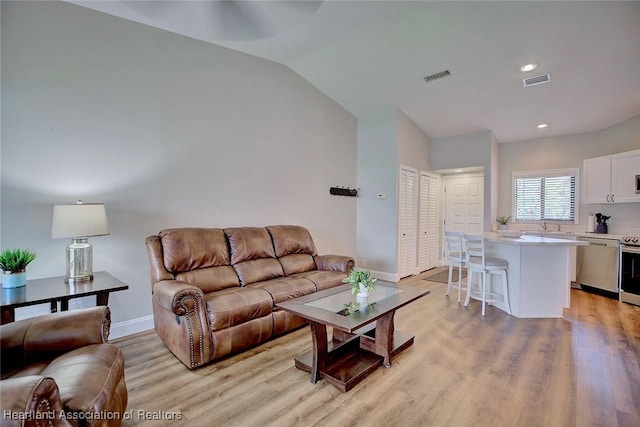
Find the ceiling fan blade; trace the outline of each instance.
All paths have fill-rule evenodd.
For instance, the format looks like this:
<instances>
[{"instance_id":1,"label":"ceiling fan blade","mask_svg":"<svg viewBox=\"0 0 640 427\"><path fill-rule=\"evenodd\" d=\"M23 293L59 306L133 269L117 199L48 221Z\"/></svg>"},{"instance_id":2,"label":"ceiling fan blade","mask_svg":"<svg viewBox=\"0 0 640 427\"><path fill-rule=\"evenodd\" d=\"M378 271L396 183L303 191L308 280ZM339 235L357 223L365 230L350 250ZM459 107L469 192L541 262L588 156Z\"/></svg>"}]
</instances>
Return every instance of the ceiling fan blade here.
<instances>
[{"instance_id":1,"label":"ceiling fan blade","mask_svg":"<svg viewBox=\"0 0 640 427\"><path fill-rule=\"evenodd\" d=\"M259 2L247 1L223 0L225 1L215 1L210 3L212 10L212 30L216 37L226 40L254 40L268 38L272 36L277 32L277 28L269 16L265 11L265 6Z\"/></svg>"},{"instance_id":2,"label":"ceiling fan blade","mask_svg":"<svg viewBox=\"0 0 640 427\"><path fill-rule=\"evenodd\" d=\"M281 29L296 23L301 19L314 13L324 1L320 0L300 1L257 1L235 0L225 0L208 2L211 8L212 28L214 35L221 39L230 40L256 40L269 38L277 34Z\"/></svg>"}]
</instances>

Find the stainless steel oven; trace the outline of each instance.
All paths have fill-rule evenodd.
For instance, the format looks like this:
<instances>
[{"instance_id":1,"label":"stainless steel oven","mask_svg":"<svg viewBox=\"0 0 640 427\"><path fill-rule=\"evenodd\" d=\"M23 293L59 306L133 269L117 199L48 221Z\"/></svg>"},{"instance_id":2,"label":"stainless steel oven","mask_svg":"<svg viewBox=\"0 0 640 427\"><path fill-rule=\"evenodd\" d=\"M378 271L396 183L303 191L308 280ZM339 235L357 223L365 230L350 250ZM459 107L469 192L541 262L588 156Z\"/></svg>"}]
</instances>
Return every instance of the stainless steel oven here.
<instances>
[{"instance_id":1,"label":"stainless steel oven","mask_svg":"<svg viewBox=\"0 0 640 427\"><path fill-rule=\"evenodd\" d=\"M621 241L621 287L620 300L629 303L640 305L640 238L635 236L625 236Z\"/></svg>"}]
</instances>

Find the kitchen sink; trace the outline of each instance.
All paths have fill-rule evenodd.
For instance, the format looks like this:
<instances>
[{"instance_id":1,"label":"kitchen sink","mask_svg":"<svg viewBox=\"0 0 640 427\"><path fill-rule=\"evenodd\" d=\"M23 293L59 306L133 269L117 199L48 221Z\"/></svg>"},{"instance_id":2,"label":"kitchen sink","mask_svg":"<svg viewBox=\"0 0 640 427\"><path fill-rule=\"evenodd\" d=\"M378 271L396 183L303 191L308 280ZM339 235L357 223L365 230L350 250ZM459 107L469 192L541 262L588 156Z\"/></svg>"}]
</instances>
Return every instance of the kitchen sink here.
<instances>
[{"instance_id":1,"label":"kitchen sink","mask_svg":"<svg viewBox=\"0 0 640 427\"><path fill-rule=\"evenodd\" d=\"M567 231L535 231L527 230L529 231L524 231L525 235L544 237L556 237L560 238L564 237L566 238L575 236L575 233Z\"/></svg>"}]
</instances>

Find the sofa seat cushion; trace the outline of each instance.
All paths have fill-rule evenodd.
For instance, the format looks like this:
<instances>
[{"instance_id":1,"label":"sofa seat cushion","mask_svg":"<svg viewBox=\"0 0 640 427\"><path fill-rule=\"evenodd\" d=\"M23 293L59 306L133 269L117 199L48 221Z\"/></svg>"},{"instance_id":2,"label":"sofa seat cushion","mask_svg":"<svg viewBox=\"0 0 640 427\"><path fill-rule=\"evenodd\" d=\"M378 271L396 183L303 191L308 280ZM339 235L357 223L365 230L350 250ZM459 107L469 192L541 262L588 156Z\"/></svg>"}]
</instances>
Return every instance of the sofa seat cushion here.
<instances>
[{"instance_id":1,"label":"sofa seat cushion","mask_svg":"<svg viewBox=\"0 0 640 427\"><path fill-rule=\"evenodd\" d=\"M283 269L285 276L289 276L293 274L315 270L317 269L313 256L306 254L292 254L284 256L278 259Z\"/></svg>"},{"instance_id":2,"label":"sofa seat cushion","mask_svg":"<svg viewBox=\"0 0 640 427\"><path fill-rule=\"evenodd\" d=\"M276 258L263 258L265 259L260 259L245 261L235 264L233 266L240 280L241 285L245 286L252 283L270 280L284 276L282 267Z\"/></svg>"},{"instance_id":3,"label":"sofa seat cushion","mask_svg":"<svg viewBox=\"0 0 640 427\"><path fill-rule=\"evenodd\" d=\"M110 403L117 392L120 383L124 377L124 357L121 351L117 346L110 344L95 344L79 348L64 354L51 361L41 374L45 376L54 378L58 386L63 406L66 411L92 413L96 413L110 409Z\"/></svg>"},{"instance_id":4,"label":"sofa seat cushion","mask_svg":"<svg viewBox=\"0 0 640 427\"><path fill-rule=\"evenodd\" d=\"M245 322L265 316L271 313L273 305L272 299L269 293L262 289L244 288L230 288L204 295L207 308L208 320L212 331L215 331L239 325Z\"/></svg>"},{"instance_id":5,"label":"sofa seat cushion","mask_svg":"<svg viewBox=\"0 0 640 427\"><path fill-rule=\"evenodd\" d=\"M312 293L316 291L316 287L313 282L305 278L294 278L289 277L285 278L275 279L269 281L259 282L249 285L249 288L266 290L270 294L274 304L292 299Z\"/></svg>"},{"instance_id":6,"label":"sofa seat cushion","mask_svg":"<svg viewBox=\"0 0 640 427\"><path fill-rule=\"evenodd\" d=\"M348 275L340 271L326 270L315 270L296 274L288 277L295 278L303 278L312 281L315 285L318 291L327 289L345 284L341 281Z\"/></svg>"},{"instance_id":7,"label":"sofa seat cushion","mask_svg":"<svg viewBox=\"0 0 640 427\"><path fill-rule=\"evenodd\" d=\"M216 267L208 267L180 273L175 275L176 280L194 285L200 288L204 293L213 292L223 289L233 287L239 287L240 283L237 275L232 266L218 266Z\"/></svg>"}]
</instances>

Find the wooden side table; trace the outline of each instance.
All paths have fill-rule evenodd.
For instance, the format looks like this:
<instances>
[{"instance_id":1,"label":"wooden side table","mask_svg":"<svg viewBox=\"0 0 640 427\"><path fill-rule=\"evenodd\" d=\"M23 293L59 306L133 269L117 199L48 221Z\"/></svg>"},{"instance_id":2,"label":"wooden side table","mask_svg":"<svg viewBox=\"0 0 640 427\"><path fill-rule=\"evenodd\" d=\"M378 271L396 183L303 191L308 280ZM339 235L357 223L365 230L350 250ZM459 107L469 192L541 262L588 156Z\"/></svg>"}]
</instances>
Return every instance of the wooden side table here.
<instances>
[{"instance_id":1,"label":"wooden side table","mask_svg":"<svg viewBox=\"0 0 640 427\"><path fill-rule=\"evenodd\" d=\"M96 305L108 305L109 294L116 291L127 290L129 286L106 272L95 272L93 281L73 284L65 283L63 276L41 279L29 280L26 286L18 288L2 289L1 300L1 325L15 321L15 308L46 303L50 303L51 313L58 312L58 302L60 302L60 311L67 311L70 299L96 295Z\"/></svg>"}]
</instances>

